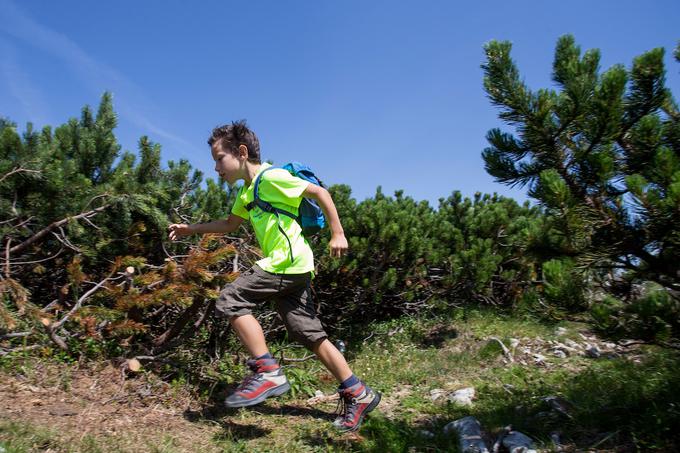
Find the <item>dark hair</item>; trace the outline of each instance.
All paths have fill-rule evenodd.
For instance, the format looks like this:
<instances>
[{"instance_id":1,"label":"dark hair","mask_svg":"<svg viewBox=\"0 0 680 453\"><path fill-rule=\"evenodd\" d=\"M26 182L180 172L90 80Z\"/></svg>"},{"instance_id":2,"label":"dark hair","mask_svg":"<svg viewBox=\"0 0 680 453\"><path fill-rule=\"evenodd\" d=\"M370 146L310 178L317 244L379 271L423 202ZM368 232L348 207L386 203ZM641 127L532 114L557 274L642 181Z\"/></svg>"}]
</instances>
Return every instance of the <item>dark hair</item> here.
<instances>
[{"instance_id":1,"label":"dark hair","mask_svg":"<svg viewBox=\"0 0 680 453\"><path fill-rule=\"evenodd\" d=\"M259 141L255 133L247 127L246 120L240 120L225 125L214 128L207 143L212 147L214 143L219 143L222 149L230 152L234 155L238 155L238 149L240 145L246 145L248 152L248 162L260 164L260 150Z\"/></svg>"}]
</instances>

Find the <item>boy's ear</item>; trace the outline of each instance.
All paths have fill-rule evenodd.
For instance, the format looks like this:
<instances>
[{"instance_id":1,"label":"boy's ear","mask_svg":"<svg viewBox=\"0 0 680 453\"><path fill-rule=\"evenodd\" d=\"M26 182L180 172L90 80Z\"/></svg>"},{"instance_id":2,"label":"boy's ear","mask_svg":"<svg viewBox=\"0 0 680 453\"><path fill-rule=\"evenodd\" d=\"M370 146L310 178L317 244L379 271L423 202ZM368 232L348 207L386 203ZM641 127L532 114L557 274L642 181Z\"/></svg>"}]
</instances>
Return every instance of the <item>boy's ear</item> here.
<instances>
[{"instance_id":1,"label":"boy's ear","mask_svg":"<svg viewBox=\"0 0 680 453\"><path fill-rule=\"evenodd\" d=\"M242 144L238 146L239 156L239 157L247 159L248 157L248 149L246 145Z\"/></svg>"}]
</instances>

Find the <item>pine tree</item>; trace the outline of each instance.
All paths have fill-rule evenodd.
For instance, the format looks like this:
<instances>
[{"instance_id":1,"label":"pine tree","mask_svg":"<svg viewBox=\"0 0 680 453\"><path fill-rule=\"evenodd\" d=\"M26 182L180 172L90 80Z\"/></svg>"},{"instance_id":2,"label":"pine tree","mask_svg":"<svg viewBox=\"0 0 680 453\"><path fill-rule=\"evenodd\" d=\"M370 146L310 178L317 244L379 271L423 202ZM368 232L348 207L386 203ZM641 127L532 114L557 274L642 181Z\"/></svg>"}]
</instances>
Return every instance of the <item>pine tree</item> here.
<instances>
[{"instance_id":1,"label":"pine tree","mask_svg":"<svg viewBox=\"0 0 680 453\"><path fill-rule=\"evenodd\" d=\"M636 57L630 70L619 64L601 72L599 50L589 50L582 54L573 37L568 35L560 38L556 46L552 77L558 88L532 91L522 80L515 64L510 56L511 43L492 41L485 46L486 55L484 87L492 103L500 108L499 118L515 129L514 134L492 128L487 135L490 146L482 153L487 171L498 181L513 186L526 186L530 196L538 200L554 218L553 226L562 238L553 243L553 256L574 257L577 269L605 269L612 276L625 276L628 281L650 280L661 284L677 297L680 290L680 136L680 114L670 92L665 86L664 49L657 48Z\"/></svg>"}]
</instances>

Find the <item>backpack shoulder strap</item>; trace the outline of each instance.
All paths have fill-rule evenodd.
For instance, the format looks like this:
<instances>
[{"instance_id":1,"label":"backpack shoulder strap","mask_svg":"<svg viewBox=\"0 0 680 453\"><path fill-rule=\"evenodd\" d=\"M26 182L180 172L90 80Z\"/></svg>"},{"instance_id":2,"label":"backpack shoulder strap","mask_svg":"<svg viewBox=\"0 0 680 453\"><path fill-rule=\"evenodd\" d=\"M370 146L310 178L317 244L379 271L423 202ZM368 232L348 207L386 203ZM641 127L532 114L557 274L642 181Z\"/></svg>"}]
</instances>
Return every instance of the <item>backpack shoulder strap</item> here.
<instances>
[{"instance_id":1,"label":"backpack shoulder strap","mask_svg":"<svg viewBox=\"0 0 680 453\"><path fill-rule=\"evenodd\" d=\"M271 166L260 172L255 181L254 182L254 197L253 201L249 203L244 207L249 211L258 206L262 211L270 213L276 216L278 220L280 220L279 215L282 214L292 218L296 220L296 216L289 212L275 207L270 203L260 198L259 193L259 185L262 177L265 172L276 167ZM284 236L288 242L291 261L291 264L295 259L293 255L291 242L287 235L281 226L280 221L276 221L279 230Z\"/></svg>"},{"instance_id":2,"label":"backpack shoulder strap","mask_svg":"<svg viewBox=\"0 0 680 453\"><path fill-rule=\"evenodd\" d=\"M269 203L261 199L259 195L259 185L262 177L265 172L273 168L273 166L267 168L260 172L254 182L254 198L252 202L248 203L245 207L248 211L252 210L253 208L257 206L267 212L273 212L273 206Z\"/></svg>"},{"instance_id":3,"label":"backpack shoulder strap","mask_svg":"<svg viewBox=\"0 0 680 453\"><path fill-rule=\"evenodd\" d=\"M271 166L259 173L254 183L254 197L252 202L248 203L245 207L248 211L252 210L253 208L258 207L264 211L270 213L277 214L282 214L292 218L296 220L297 217L291 213L285 210L274 207L272 204L262 199L259 194L259 186L264 173L272 169L279 168L281 167L277 167Z\"/></svg>"}]
</instances>

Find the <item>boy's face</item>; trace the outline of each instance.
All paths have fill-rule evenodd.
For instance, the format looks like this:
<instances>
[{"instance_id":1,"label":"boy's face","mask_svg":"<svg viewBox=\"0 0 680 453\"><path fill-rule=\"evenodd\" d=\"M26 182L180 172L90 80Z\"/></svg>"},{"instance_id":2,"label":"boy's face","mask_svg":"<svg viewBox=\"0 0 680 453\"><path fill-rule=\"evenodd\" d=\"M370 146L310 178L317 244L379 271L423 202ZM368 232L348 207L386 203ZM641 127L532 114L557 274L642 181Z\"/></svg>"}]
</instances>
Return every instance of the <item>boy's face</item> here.
<instances>
[{"instance_id":1,"label":"boy's face","mask_svg":"<svg viewBox=\"0 0 680 453\"><path fill-rule=\"evenodd\" d=\"M242 163L240 158L233 155L231 152L223 150L220 142L217 142L212 145L211 150L212 157L215 161L215 171L218 173L222 180L226 181L229 185L233 185L238 179L242 178L241 173Z\"/></svg>"}]
</instances>

